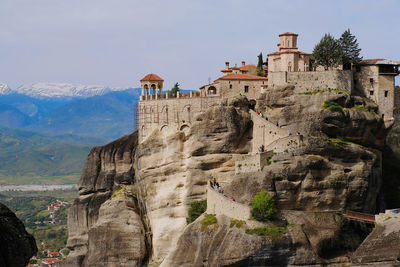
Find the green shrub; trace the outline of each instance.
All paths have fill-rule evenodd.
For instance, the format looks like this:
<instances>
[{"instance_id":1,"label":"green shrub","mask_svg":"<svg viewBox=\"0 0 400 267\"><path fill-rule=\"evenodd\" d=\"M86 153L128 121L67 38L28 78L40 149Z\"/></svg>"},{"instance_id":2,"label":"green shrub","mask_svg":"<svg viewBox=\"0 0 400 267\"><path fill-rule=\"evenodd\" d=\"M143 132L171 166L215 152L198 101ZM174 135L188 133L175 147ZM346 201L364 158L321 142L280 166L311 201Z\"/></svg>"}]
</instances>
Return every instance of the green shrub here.
<instances>
[{"instance_id":1,"label":"green shrub","mask_svg":"<svg viewBox=\"0 0 400 267\"><path fill-rule=\"evenodd\" d=\"M232 219L230 224L230 228L234 227L241 228L242 228L245 223L246 225L246 222L242 220Z\"/></svg>"},{"instance_id":2,"label":"green shrub","mask_svg":"<svg viewBox=\"0 0 400 267\"><path fill-rule=\"evenodd\" d=\"M329 110L332 112L340 112L344 114L344 110L343 109L338 103L331 101L326 101L322 104L322 108Z\"/></svg>"},{"instance_id":3,"label":"green shrub","mask_svg":"<svg viewBox=\"0 0 400 267\"><path fill-rule=\"evenodd\" d=\"M277 212L277 210L275 206L275 202L271 195L269 195L265 189L264 189L259 192L256 195L253 199L252 204L252 210L251 212L253 217L257 220L261 221L265 221L271 219Z\"/></svg>"},{"instance_id":4,"label":"green shrub","mask_svg":"<svg viewBox=\"0 0 400 267\"><path fill-rule=\"evenodd\" d=\"M255 234L259 236L268 236L272 238L276 238L280 237L286 233L286 227L272 226L263 226L265 227L261 227L250 229L246 229L245 233L246 232L248 234Z\"/></svg>"},{"instance_id":5,"label":"green shrub","mask_svg":"<svg viewBox=\"0 0 400 267\"><path fill-rule=\"evenodd\" d=\"M207 207L207 201L205 200L201 201L195 201L190 204L190 207L188 211L188 215L187 220L186 218L188 224L191 223L197 219L200 215L206 211Z\"/></svg>"},{"instance_id":6,"label":"green shrub","mask_svg":"<svg viewBox=\"0 0 400 267\"><path fill-rule=\"evenodd\" d=\"M201 230L204 231L208 229L208 226L213 225L217 225L217 221L218 222L216 217L215 214L204 214L205 218L201 221Z\"/></svg>"}]
</instances>

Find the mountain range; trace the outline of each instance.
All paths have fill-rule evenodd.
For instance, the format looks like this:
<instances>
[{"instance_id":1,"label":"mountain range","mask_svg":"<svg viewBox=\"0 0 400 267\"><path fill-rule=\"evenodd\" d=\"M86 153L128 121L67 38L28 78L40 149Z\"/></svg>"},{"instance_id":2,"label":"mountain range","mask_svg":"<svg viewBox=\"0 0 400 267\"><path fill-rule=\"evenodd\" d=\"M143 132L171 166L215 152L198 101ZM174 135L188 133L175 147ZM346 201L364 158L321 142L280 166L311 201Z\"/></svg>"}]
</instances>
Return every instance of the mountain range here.
<instances>
[{"instance_id":1,"label":"mountain range","mask_svg":"<svg viewBox=\"0 0 400 267\"><path fill-rule=\"evenodd\" d=\"M140 93L140 89L134 88L126 88L123 90L112 89L104 87L72 86L58 83L56 87L51 87L52 84L44 84L41 88L38 83L31 87L26 86L22 86L15 90L7 89L6 85L1 86L3 94L0 94L0 126L37 132L49 136L66 134L93 137L106 142L132 132L134 127L134 105L138 101Z\"/></svg>"}]
</instances>

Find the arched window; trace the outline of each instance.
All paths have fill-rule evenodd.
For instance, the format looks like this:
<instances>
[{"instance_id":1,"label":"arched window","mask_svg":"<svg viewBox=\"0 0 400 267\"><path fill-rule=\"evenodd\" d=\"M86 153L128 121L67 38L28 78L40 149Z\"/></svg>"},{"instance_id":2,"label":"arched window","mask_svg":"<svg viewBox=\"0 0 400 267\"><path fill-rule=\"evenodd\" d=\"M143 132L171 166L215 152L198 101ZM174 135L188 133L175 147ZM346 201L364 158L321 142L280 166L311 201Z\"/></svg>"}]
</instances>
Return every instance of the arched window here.
<instances>
[{"instance_id":1,"label":"arched window","mask_svg":"<svg viewBox=\"0 0 400 267\"><path fill-rule=\"evenodd\" d=\"M208 89L208 95L216 95L217 91L215 87L214 86L210 86Z\"/></svg>"}]
</instances>

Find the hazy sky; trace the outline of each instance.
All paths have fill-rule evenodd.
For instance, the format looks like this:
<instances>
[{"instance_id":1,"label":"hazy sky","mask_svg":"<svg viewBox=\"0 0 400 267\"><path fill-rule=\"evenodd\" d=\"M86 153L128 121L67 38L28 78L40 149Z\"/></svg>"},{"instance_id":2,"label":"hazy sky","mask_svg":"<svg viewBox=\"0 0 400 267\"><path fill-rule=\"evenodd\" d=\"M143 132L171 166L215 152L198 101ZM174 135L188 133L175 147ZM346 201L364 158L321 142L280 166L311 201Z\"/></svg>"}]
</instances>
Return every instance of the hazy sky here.
<instances>
[{"instance_id":1,"label":"hazy sky","mask_svg":"<svg viewBox=\"0 0 400 267\"><path fill-rule=\"evenodd\" d=\"M225 61L240 64L241 60L257 64L257 56L261 51L265 55L277 49L278 34L288 31L299 33L298 45L300 50L310 52L323 35L328 32L337 37L348 28L357 36L364 58L384 58L399 60L400 29L399 25L400 1L394 0L295 0L291 1L251 0L105 0L0 0L0 81L16 87L22 84L40 82L66 82L76 84L93 84L113 86L139 86L139 81L146 73L156 73L165 79L165 88L169 88L178 81L184 89L196 89L207 82L209 78L213 80L219 77Z\"/></svg>"}]
</instances>

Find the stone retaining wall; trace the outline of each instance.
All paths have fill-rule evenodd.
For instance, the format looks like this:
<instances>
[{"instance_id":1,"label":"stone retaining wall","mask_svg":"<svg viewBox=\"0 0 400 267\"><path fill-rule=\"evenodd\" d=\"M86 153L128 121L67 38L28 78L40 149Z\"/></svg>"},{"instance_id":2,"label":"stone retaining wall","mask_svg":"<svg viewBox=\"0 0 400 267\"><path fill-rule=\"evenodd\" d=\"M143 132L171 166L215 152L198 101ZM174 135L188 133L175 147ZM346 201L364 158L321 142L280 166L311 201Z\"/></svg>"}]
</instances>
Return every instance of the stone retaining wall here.
<instances>
[{"instance_id":1,"label":"stone retaining wall","mask_svg":"<svg viewBox=\"0 0 400 267\"><path fill-rule=\"evenodd\" d=\"M353 73L349 70L333 70L329 71L320 71L298 72L270 72L268 75L268 90L274 89L274 86L294 85L297 93L302 92L311 91L321 89L327 89L329 88L334 89L347 90L351 93L353 89Z\"/></svg>"},{"instance_id":2,"label":"stone retaining wall","mask_svg":"<svg viewBox=\"0 0 400 267\"><path fill-rule=\"evenodd\" d=\"M233 201L229 198L218 192L217 190L212 188L208 184L207 193L207 209L206 213L211 214L228 216L228 217L241 220L248 220L251 215L251 209L249 206Z\"/></svg>"},{"instance_id":3,"label":"stone retaining wall","mask_svg":"<svg viewBox=\"0 0 400 267\"><path fill-rule=\"evenodd\" d=\"M265 150L270 151L277 153L285 152L289 152L301 147L304 141L302 141L303 137L304 136L296 136L290 135L275 141L266 147Z\"/></svg>"},{"instance_id":4,"label":"stone retaining wall","mask_svg":"<svg viewBox=\"0 0 400 267\"><path fill-rule=\"evenodd\" d=\"M252 148L253 153L257 153L261 143L266 147L273 142L283 137L287 136L287 131L279 127L265 119L265 117L260 117L257 113L252 110L250 110L251 117L253 122L253 141L252 139L253 146L253 150Z\"/></svg>"},{"instance_id":5,"label":"stone retaining wall","mask_svg":"<svg viewBox=\"0 0 400 267\"><path fill-rule=\"evenodd\" d=\"M261 169L266 163L267 158L271 156L273 152L272 151L268 151L268 152L259 153L255 154L251 154L242 156L240 159L236 160L235 165L235 174L250 172L256 172L261 170Z\"/></svg>"}]
</instances>

